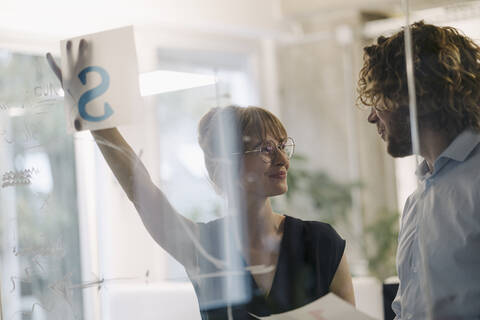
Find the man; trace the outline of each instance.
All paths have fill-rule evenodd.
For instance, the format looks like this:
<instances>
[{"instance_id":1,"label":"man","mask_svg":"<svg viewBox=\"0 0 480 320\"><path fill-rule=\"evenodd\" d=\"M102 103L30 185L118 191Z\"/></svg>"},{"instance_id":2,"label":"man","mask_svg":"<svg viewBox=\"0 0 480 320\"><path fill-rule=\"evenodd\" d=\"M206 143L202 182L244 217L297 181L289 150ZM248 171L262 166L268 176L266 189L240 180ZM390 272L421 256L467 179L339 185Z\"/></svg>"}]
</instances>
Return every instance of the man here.
<instances>
[{"instance_id":1,"label":"man","mask_svg":"<svg viewBox=\"0 0 480 320\"><path fill-rule=\"evenodd\" d=\"M480 49L474 42L451 27L439 27L419 22L411 26L415 81L418 115L420 155L424 158L416 173L419 178L419 186L406 202L401 222L397 255L397 268L400 280L397 296L392 305L398 319L480 319ZM412 154L404 41L404 33L401 31L389 37L378 37L377 44L364 48L364 65L360 73L359 84L359 101L372 108L367 121L377 126L378 133L386 143L388 153L394 157L404 157Z\"/></svg>"}]
</instances>

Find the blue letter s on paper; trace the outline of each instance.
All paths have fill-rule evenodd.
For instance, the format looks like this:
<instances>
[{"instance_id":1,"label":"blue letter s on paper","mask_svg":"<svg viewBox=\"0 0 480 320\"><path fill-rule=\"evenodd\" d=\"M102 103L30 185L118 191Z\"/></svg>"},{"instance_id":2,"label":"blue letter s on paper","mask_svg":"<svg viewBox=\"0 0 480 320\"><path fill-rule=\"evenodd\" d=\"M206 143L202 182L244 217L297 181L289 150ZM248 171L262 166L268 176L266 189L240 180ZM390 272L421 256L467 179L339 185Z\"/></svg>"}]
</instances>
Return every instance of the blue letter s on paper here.
<instances>
[{"instance_id":1,"label":"blue letter s on paper","mask_svg":"<svg viewBox=\"0 0 480 320\"><path fill-rule=\"evenodd\" d=\"M110 106L108 102L104 102L104 115L100 116L93 116L89 114L86 110L86 104L95 99L103 94L108 90L109 86L110 78L108 72L104 69L100 67L96 66L89 66L81 71L78 76L83 85L87 84L86 83L86 74L89 72L96 72L100 74L102 81L98 86L86 92L81 96L79 100L78 105L80 116L84 119L88 121L97 122L102 121L108 118L113 114L113 110Z\"/></svg>"}]
</instances>

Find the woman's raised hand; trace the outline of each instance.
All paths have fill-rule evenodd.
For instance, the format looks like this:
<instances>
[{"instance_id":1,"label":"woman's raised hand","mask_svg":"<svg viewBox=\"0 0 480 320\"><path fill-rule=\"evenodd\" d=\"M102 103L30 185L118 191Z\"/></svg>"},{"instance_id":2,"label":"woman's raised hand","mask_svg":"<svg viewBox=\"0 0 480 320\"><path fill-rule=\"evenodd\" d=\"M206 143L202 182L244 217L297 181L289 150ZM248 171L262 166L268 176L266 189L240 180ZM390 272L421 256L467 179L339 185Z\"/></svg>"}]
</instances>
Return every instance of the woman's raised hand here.
<instances>
[{"instance_id":1,"label":"woman's raised hand","mask_svg":"<svg viewBox=\"0 0 480 320\"><path fill-rule=\"evenodd\" d=\"M46 58L50 67L57 77L61 83L63 88L66 82L71 80L72 77L76 72L79 66L80 65L87 61L88 55L87 57L88 50L87 52L88 44L85 39L81 39L79 43L78 51L78 55L76 57L76 61L74 61L74 56L72 48L73 44L71 40L68 40L66 44L67 59L68 63L67 65L69 70L66 70L65 75L55 61L51 53L49 51L46 55Z\"/></svg>"},{"instance_id":2,"label":"woman's raised hand","mask_svg":"<svg viewBox=\"0 0 480 320\"><path fill-rule=\"evenodd\" d=\"M62 69L58 66L51 53L49 51L46 55L47 62L54 73L59 80L66 95L68 95L73 101L77 101L77 99L80 95L80 93L72 92L70 87L70 83L73 78L78 75L78 71L80 67L84 66L90 57L87 50L88 44L85 39L80 39L78 47L78 54L75 54L73 47L73 42L69 39L66 44L66 49L67 69L62 71ZM74 125L77 130L81 130L81 125L78 119L74 121Z\"/></svg>"}]
</instances>

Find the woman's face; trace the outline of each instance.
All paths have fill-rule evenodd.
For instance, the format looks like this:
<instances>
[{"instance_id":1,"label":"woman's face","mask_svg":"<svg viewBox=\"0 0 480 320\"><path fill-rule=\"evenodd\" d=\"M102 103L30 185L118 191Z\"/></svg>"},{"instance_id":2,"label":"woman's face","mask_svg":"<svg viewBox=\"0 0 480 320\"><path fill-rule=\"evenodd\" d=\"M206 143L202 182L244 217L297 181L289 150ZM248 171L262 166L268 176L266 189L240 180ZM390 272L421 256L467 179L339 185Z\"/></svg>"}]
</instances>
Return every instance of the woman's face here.
<instances>
[{"instance_id":1,"label":"woman's face","mask_svg":"<svg viewBox=\"0 0 480 320\"><path fill-rule=\"evenodd\" d=\"M270 156L265 152L247 152L251 150L265 150L266 145L277 146L286 140L276 140L273 136L267 135L265 139L261 140L257 138L252 138L246 145L245 153L243 159L243 169L241 172L241 182L244 189L247 194L259 197L269 197L283 194L288 190L287 181L287 173L289 166L289 157L284 153L274 146L273 151Z\"/></svg>"}]
</instances>

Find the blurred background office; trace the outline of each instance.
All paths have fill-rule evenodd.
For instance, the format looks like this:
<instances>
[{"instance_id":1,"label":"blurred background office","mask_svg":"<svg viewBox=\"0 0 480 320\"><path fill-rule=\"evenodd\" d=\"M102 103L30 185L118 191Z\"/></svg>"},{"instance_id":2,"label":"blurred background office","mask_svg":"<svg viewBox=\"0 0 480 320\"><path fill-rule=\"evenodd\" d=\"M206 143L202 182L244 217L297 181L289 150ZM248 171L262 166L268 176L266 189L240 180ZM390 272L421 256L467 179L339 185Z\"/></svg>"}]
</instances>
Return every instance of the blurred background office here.
<instances>
[{"instance_id":1,"label":"blurred background office","mask_svg":"<svg viewBox=\"0 0 480 320\"><path fill-rule=\"evenodd\" d=\"M416 188L415 157L394 160L387 154L374 126L367 123L368 110L356 105L356 81L362 62L362 48L381 35L398 31L405 24L407 12L411 22L423 19L430 23L455 26L475 40L480 39L480 1L418 0L407 3L397 0L210 0L65 1L51 0L37 1L5 0L0 5L0 174L3 180L0 192L0 296L3 319L139 319L175 319L200 319L195 294L182 266L162 250L149 236L135 211L102 158L89 133L67 134L63 106L63 90L44 59L46 51L60 57L59 40L128 25L134 26L142 94L145 104L138 107L136 123L120 128L147 167L155 183L162 188L177 210L194 221L209 221L221 215L221 201L208 180L197 138L196 127L201 115L212 107L234 104L262 106L278 115L297 144L289 172L289 193L274 199L274 210L300 218L331 223L347 242L347 251L359 309L379 319L383 318L382 282L396 276L395 261L399 216L406 198Z\"/></svg>"}]
</instances>

